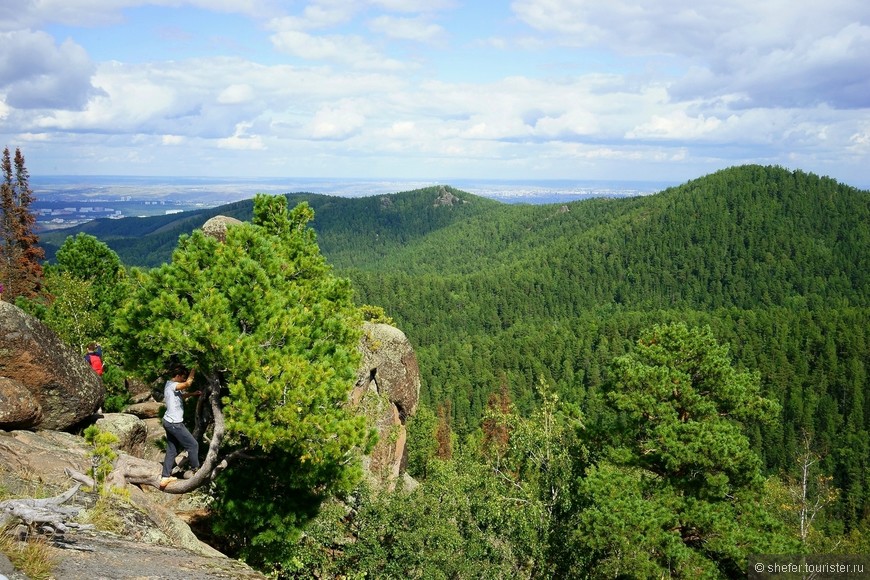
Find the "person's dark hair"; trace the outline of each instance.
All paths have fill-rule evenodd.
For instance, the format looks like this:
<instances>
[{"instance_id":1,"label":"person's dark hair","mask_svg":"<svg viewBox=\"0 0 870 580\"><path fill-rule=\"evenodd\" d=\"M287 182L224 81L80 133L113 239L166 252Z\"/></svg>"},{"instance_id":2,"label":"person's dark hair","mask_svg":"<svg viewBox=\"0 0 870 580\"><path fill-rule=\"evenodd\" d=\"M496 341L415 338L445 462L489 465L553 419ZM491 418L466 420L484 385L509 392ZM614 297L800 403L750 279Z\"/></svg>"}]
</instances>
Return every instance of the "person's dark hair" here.
<instances>
[{"instance_id":1,"label":"person's dark hair","mask_svg":"<svg viewBox=\"0 0 870 580\"><path fill-rule=\"evenodd\" d=\"M189 373L188 369L182 365L175 365L170 369L173 377L180 375L185 375Z\"/></svg>"}]
</instances>

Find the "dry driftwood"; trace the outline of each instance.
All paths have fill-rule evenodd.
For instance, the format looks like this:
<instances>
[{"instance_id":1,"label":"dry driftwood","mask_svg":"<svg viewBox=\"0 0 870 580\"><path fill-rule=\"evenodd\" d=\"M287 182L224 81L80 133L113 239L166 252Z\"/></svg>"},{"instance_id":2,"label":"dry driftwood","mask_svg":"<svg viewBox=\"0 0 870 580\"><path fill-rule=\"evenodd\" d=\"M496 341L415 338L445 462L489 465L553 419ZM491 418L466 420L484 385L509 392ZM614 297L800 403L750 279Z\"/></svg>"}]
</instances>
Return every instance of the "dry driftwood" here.
<instances>
[{"instance_id":1,"label":"dry driftwood","mask_svg":"<svg viewBox=\"0 0 870 580\"><path fill-rule=\"evenodd\" d=\"M73 521L82 508L62 505L76 494L82 483L77 483L63 494L49 498L39 499L13 499L0 502L0 529L4 528L17 519L30 529L43 533L51 534L67 532L70 528L89 529L94 526L79 524Z\"/></svg>"}]
</instances>

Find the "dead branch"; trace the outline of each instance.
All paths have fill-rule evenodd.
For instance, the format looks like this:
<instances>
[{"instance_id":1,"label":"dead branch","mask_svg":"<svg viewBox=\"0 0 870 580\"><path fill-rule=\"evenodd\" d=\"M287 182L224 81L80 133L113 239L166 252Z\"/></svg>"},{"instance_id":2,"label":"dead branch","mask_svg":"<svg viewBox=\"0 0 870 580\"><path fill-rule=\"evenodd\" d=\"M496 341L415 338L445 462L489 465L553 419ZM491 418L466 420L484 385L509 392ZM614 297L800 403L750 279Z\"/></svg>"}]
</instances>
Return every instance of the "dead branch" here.
<instances>
[{"instance_id":1,"label":"dead branch","mask_svg":"<svg viewBox=\"0 0 870 580\"><path fill-rule=\"evenodd\" d=\"M62 494L50 498L38 499L11 499L0 502L0 528L6 527L9 523L17 519L31 529L52 535L59 532L64 534L71 528L88 529L93 527L79 524L73 521L79 514L81 508L62 505L76 494L83 483L79 482Z\"/></svg>"}]
</instances>

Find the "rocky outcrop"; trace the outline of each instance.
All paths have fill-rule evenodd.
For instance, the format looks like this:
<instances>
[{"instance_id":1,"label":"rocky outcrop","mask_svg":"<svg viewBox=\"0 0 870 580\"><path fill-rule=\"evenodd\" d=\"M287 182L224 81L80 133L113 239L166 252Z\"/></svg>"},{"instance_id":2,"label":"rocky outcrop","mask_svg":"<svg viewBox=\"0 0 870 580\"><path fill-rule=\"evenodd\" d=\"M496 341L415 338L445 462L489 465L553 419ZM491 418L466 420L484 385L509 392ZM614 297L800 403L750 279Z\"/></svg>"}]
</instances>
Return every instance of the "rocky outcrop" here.
<instances>
[{"instance_id":1,"label":"rocky outcrop","mask_svg":"<svg viewBox=\"0 0 870 580\"><path fill-rule=\"evenodd\" d=\"M0 397L10 403L8 420L3 418L6 412L0 414L0 429L43 429L60 430L67 429L93 414L102 404L105 392L102 382L78 352L64 344L57 335L41 322L10 303L0 301L0 377L6 379L0 389Z\"/></svg>"},{"instance_id":2,"label":"rocky outcrop","mask_svg":"<svg viewBox=\"0 0 870 580\"><path fill-rule=\"evenodd\" d=\"M78 549L52 549L51 554L55 562L51 576L59 579L98 578L152 578L156 572L166 572L170 576L201 580L218 578L229 579L266 579L263 575L230 558L198 540L188 525L177 513L183 513L197 506L195 498L175 496L163 493L150 486L127 486L129 498L112 502L114 516L119 517L121 529L117 534L97 530L77 531L66 534L65 542ZM40 494L55 493L70 487L72 482L65 472L66 468L83 473L90 471L89 447L82 438L68 433L42 430L37 432L25 431L0 432L0 486L14 496L29 497L37 490ZM80 489L69 502L87 511L94 506L97 494ZM7 561L0 561L0 573L12 578L20 577ZM148 468L159 474L160 463L154 463Z\"/></svg>"},{"instance_id":3,"label":"rocky outcrop","mask_svg":"<svg viewBox=\"0 0 870 580\"><path fill-rule=\"evenodd\" d=\"M434 207L445 206L451 207L461 203L465 203L464 201L456 196L444 186L441 186L438 191L439 195L435 200L433 204Z\"/></svg>"},{"instance_id":4,"label":"rocky outcrop","mask_svg":"<svg viewBox=\"0 0 870 580\"><path fill-rule=\"evenodd\" d=\"M144 458L147 433L146 423L134 415L122 413L107 413L96 421L96 426L102 430L113 434L118 437L117 449L137 458Z\"/></svg>"},{"instance_id":5,"label":"rocky outcrop","mask_svg":"<svg viewBox=\"0 0 870 580\"><path fill-rule=\"evenodd\" d=\"M360 348L363 357L355 386L352 393L352 401L362 413L369 417L377 429L379 437L378 443L365 461L374 480L393 489L406 462L406 420L416 412L420 389L420 375L416 356L406 336L399 330L387 324L365 323Z\"/></svg>"},{"instance_id":6,"label":"rocky outcrop","mask_svg":"<svg viewBox=\"0 0 870 580\"><path fill-rule=\"evenodd\" d=\"M221 242L225 241L226 237L227 229L232 226L244 223L235 218L219 215L208 220L203 224L202 229L203 233L206 235L214 238Z\"/></svg>"}]
</instances>

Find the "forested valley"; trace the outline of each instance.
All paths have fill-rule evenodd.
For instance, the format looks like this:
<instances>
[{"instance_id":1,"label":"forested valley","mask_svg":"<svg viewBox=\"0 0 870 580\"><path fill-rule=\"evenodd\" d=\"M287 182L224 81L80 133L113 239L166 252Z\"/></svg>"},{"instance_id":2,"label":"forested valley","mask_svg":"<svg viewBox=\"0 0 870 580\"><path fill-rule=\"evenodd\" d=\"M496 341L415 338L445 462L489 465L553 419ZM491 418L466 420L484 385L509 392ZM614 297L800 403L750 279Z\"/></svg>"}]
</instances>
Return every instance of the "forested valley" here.
<instances>
[{"instance_id":1,"label":"forested valley","mask_svg":"<svg viewBox=\"0 0 870 580\"><path fill-rule=\"evenodd\" d=\"M870 193L806 172L751 165L727 169L644 198L587 200L559 205L507 205L444 186L359 199L289 193L289 206L305 201L313 210L317 244L336 274L351 281L357 303L381 307L415 346L423 379L422 408L410 421L408 471L421 485L414 493L374 494L358 487L318 501L318 511L300 508L283 534L260 535L255 542L224 524L224 547L262 568L286 577L343 576L454 578L521 576L539 578L634 576L731 577L745 574L748 555L760 553L870 554ZM126 267L151 268L168 261L180 235L191 232L215 213L250 220L252 203L242 202L207 212L139 219L101 220L42 237L50 261L76 232L99 238Z\"/></svg>"}]
</instances>

